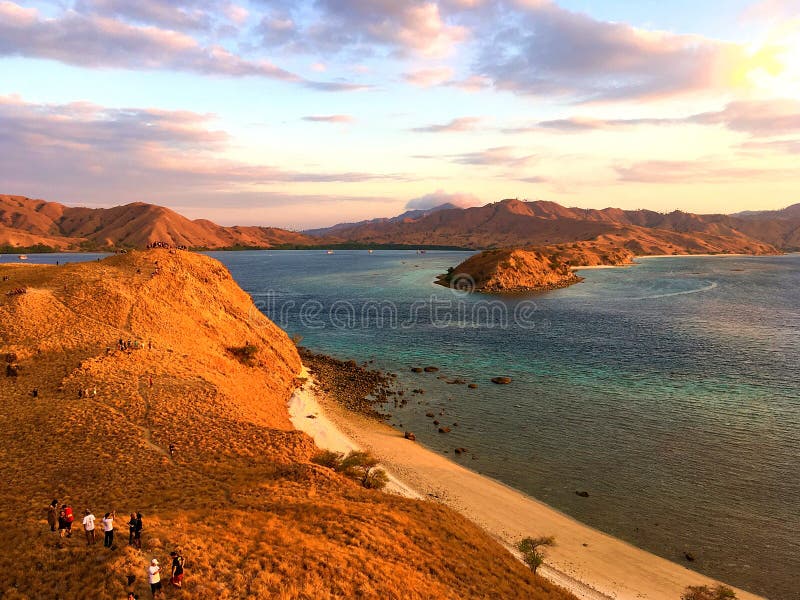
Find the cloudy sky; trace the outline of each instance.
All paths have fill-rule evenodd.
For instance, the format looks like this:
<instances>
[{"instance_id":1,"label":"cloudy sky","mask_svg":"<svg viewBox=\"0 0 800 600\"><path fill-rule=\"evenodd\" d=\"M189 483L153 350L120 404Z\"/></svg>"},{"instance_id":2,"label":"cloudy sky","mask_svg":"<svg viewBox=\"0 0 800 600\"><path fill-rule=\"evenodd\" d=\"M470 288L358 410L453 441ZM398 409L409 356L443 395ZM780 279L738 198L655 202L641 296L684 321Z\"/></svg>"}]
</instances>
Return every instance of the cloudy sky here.
<instances>
[{"instance_id":1,"label":"cloudy sky","mask_svg":"<svg viewBox=\"0 0 800 600\"><path fill-rule=\"evenodd\" d=\"M571 206L715 212L777 208L800 201L800 6L796 0L403 0L60 0L37 2L0 1L0 191L91 207L143 201L169 206L192 218L206 217L224 224L260 224L301 228L398 213L405 209L450 201L475 205L510 197L553 200Z\"/></svg>"}]
</instances>

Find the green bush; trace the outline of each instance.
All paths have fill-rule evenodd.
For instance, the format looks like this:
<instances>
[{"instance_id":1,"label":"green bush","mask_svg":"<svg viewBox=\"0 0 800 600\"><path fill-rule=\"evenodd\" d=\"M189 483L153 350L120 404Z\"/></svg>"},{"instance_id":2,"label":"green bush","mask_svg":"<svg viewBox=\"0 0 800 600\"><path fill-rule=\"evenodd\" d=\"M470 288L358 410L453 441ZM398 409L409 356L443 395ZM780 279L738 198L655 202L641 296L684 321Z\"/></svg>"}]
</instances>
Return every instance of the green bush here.
<instances>
[{"instance_id":1,"label":"green bush","mask_svg":"<svg viewBox=\"0 0 800 600\"><path fill-rule=\"evenodd\" d=\"M325 450L313 457L312 462L324 467L338 470L339 465L343 459L343 455L341 453Z\"/></svg>"},{"instance_id":2,"label":"green bush","mask_svg":"<svg viewBox=\"0 0 800 600\"><path fill-rule=\"evenodd\" d=\"M229 347L227 350L242 363L248 366L252 366L254 362L254 358L258 351L258 348L254 345L248 343L240 347Z\"/></svg>"},{"instance_id":3,"label":"green bush","mask_svg":"<svg viewBox=\"0 0 800 600\"><path fill-rule=\"evenodd\" d=\"M388 481L388 476L384 470L376 468L379 461L369 453L361 451L352 451L346 455L336 452L325 450L313 457L312 462L334 470L352 479L359 481L363 487L371 489L383 489Z\"/></svg>"},{"instance_id":4,"label":"green bush","mask_svg":"<svg viewBox=\"0 0 800 600\"><path fill-rule=\"evenodd\" d=\"M542 537L534 538L528 537L523 539L517 544L517 548L521 553L524 561L535 574L544 561L543 547L555 545L555 538L551 536L547 537Z\"/></svg>"}]
</instances>

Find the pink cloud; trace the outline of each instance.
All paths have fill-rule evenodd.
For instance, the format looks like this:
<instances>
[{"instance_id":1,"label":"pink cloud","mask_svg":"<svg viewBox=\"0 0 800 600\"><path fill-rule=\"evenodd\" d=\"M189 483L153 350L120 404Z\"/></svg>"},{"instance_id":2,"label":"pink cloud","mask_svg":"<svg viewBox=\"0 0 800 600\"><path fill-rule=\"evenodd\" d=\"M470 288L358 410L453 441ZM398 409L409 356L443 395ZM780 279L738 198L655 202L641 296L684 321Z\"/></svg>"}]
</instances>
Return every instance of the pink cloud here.
<instances>
[{"instance_id":1,"label":"pink cloud","mask_svg":"<svg viewBox=\"0 0 800 600\"><path fill-rule=\"evenodd\" d=\"M0 153L5 158L0 163L0 180L17 190L39 190L45 187L56 191L90 195L110 194L128 198L132 193L181 196L214 191L226 195L259 184L279 183L356 182L383 180L406 180L404 175L355 172L299 171L268 165L254 165L222 158L231 140L226 132L209 128L213 115L154 109L111 109L88 103L76 103L59 105L26 103L18 97L0 97Z\"/></svg>"},{"instance_id":2,"label":"pink cloud","mask_svg":"<svg viewBox=\"0 0 800 600\"><path fill-rule=\"evenodd\" d=\"M582 13L568 11L549 0L519 1L510 5L513 18L506 18L507 27L498 27L499 14L484 14L483 24L478 23L472 37L479 40L476 60L473 66L474 74L488 78L495 88L530 95L573 97L583 101L605 101L652 98L710 90L729 89L735 72L748 55L743 47L694 35L684 35L639 29L626 24L600 21Z\"/></svg>"},{"instance_id":3,"label":"pink cloud","mask_svg":"<svg viewBox=\"0 0 800 600\"><path fill-rule=\"evenodd\" d=\"M158 69L185 71L207 75L221 75L233 77L262 77L296 83L312 89L324 91L348 91L364 89L368 87L343 81L323 82L306 80L266 60L248 60L218 44L203 46L193 37L181 32L149 25L133 25L118 19L96 14L84 14L70 10L55 18L42 18L37 11L23 8L12 2L0 0L0 56L19 56L48 59L87 68ZM169 20L168 14L177 19L183 17L189 18L191 14L149 0L143 4L136 4L136 11L167 11L154 17L150 20ZM92 6L103 6L111 12L116 8L130 5L112 0L94 0Z\"/></svg>"},{"instance_id":4,"label":"pink cloud","mask_svg":"<svg viewBox=\"0 0 800 600\"><path fill-rule=\"evenodd\" d=\"M441 84L451 79L454 73L453 69L448 67L439 67L419 70L405 73L403 75L404 80L409 83L421 87L429 87Z\"/></svg>"},{"instance_id":5,"label":"pink cloud","mask_svg":"<svg viewBox=\"0 0 800 600\"><path fill-rule=\"evenodd\" d=\"M443 124L437 124L415 128L411 130L420 133L446 133L472 131L482 119L479 117L463 117L454 119L447 123Z\"/></svg>"}]
</instances>

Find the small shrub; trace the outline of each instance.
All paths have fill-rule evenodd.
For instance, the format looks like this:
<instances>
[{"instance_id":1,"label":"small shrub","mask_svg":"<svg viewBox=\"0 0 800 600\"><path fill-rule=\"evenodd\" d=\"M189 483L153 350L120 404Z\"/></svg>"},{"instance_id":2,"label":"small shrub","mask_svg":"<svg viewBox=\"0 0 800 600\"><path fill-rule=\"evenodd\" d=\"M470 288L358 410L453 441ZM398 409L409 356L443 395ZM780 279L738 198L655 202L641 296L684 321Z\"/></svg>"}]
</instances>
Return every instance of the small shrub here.
<instances>
[{"instance_id":1,"label":"small shrub","mask_svg":"<svg viewBox=\"0 0 800 600\"><path fill-rule=\"evenodd\" d=\"M312 460L315 463L334 470L352 479L359 481L363 487L370 489L383 489L388 481L388 475L381 469L377 469L378 460L369 453L361 451L353 451L345 456L340 453L327 450L316 455Z\"/></svg>"},{"instance_id":2,"label":"small shrub","mask_svg":"<svg viewBox=\"0 0 800 600\"><path fill-rule=\"evenodd\" d=\"M341 453L326 450L312 457L312 462L321 466L337 470L343 458Z\"/></svg>"},{"instance_id":3,"label":"small shrub","mask_svg":"<svg viewBox=\"0 0 800 600\"><path fill-rule=\"evenodd\" d=\"M523 539L517 544L517 549L521 552L524 561L535 574L544 561L544 556L543 547L555 545L555 538L551 536L545 537L532 538L528 537Z\"/></svg>"},{"instance_id":4,"label":"small shrub","mask_svg":"<svg viewBox=\"0 0 800 600\"><path fill-rule=\"evenodd\" d=\"M723 585L718 585L712 589L705 585L701 586L688 586L681 597L681 600L736 600L736 593L730 588Z\"/></svg>"},{"instance_id":5,"label":"small shrub","mask_svg":"<svg viewBox=\"0 0 800 600\"><path fill-rule=\"evenodd\" d=\"M259 349L254 345L248 343L240 347L229 347L227 350L243 364L249 366L253 365L255 356Z\"/></svg>"},{"instance_id":6,"label":"small shrub","mask_svg":"<svg viewBox=\"0 0 800 600\"><path fill-rule=\"evenodd\" d=\"M367 474L361 484L366 488L371 489L383 489L388 482L388 474L382 469L373 469Z\"/></svg>"}]
</instances>

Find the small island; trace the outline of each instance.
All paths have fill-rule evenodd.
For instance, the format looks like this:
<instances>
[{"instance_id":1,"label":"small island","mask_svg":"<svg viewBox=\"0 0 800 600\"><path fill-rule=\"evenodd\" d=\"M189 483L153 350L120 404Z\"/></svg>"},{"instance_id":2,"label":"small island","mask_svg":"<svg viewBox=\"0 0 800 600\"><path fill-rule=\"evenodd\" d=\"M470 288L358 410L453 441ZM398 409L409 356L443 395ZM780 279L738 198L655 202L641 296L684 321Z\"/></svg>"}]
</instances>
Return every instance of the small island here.
<instances>
[{"instance_id":1,"label":"small island","mask_svg":"<svg viewBox=\"0 0 800 600\"><path fill-rule=\"evenodd\" d=\"M636 254L625 248L590 242L576 242L569 244L523 248L516 248L487 250L473 256L437 279L438 284L457 289L490 293L505 293L553 290L567 287L584 280L573 271L576 267L599 266L614 266L631 264Z\"/></svg>"}]
</instances>

